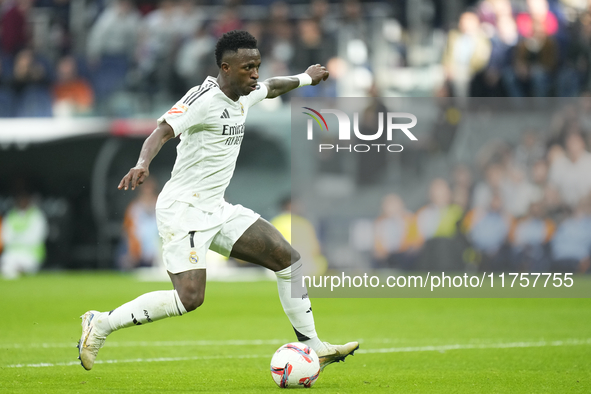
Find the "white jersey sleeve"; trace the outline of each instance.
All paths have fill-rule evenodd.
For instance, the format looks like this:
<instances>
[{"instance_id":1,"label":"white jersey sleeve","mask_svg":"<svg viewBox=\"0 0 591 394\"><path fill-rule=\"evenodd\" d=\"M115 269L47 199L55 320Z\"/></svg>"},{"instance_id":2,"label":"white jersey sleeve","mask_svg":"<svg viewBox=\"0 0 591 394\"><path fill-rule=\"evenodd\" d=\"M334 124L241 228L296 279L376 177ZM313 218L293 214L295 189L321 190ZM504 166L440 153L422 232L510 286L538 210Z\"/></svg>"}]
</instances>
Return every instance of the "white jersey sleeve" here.
<instances>
[{"instance_id":1,"label":"white jersey sleeve","mask_svg":"<svg viewBox=\"0 0 591 394\"><path fill-rule=\"evenodd\" d=\"M258 83L257 88L244 98L244 103L248 109L249 108L255 105L267 97L268 93L268 87L263 83Z\"/></svg>"},{"instance_id":2,"label":"white jersey sleeve","mask_svg":"<svg viewBox=\"0 0 591 394\"><path fill-rule=\"evenodd\" d=\"M157 120L158 124L159 124L165 121L172 127L175 137L192 127L199 125L205 119L208 109L208 102L203 100L196 100L209 91L212 87L199 86L191 90L168 111Z\"/></svg>"}]
</instances>

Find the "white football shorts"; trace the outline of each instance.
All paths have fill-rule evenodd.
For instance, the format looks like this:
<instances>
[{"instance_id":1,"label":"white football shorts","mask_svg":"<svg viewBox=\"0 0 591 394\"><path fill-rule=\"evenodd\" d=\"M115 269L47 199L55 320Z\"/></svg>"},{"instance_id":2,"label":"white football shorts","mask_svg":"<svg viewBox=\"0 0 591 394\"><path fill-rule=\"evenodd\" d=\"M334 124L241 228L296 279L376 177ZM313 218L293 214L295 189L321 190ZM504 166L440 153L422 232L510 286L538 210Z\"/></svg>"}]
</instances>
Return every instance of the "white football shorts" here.
<instances>
[{"instance_id":1,"label":"white football shorts","mask_svg":"<svg viewBox=\"0 0 591 394\"><path fill-rule=\"evenodd\" d=\"M168 208L156 210L157 225L162 242L163 261L168 271L175 274L195 269L206 269L206 257L208 248L227 257L229 256L234 244L242 235L261 215L239 204L235 205L225 202L214 212L207 212L185 202L176 201Z\"/></svg>"}]
</instances>

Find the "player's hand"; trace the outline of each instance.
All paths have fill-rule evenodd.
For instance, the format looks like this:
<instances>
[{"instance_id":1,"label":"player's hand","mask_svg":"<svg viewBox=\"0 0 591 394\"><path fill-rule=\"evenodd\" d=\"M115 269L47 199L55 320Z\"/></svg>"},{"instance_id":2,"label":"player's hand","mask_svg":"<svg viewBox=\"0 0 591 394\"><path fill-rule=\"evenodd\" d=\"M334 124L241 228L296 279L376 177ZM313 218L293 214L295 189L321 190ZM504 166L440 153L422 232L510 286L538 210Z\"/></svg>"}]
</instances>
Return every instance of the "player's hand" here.
<instances>
[{"instance_id":1,"label":"player's hand","mask_svg":"<svg viewBox=\"0 0 591 394\"><path fill-rule=\"evenodd\" d=\"M118 187L119 190L123 189L126 190L131 186L131 189L133 190L138 186L142 184L149 175L149 169L139 165L130 169L130 170L122 179Z\"/></svg>"},{"instance_id":2,"label":"player's hand","mask_svg":"<svg viewBox=\"0 0 591 394\"><path fill-rule=\"evenodd\" d=\"M329 77L329 73L326 69L326 67L319 65L321 64L317 64L309 67L306 71L306 73L310 75L312 79L312 84L310 85L316 85L322 81L327 81L325 80Z\"/></svg>"}]
</instances>

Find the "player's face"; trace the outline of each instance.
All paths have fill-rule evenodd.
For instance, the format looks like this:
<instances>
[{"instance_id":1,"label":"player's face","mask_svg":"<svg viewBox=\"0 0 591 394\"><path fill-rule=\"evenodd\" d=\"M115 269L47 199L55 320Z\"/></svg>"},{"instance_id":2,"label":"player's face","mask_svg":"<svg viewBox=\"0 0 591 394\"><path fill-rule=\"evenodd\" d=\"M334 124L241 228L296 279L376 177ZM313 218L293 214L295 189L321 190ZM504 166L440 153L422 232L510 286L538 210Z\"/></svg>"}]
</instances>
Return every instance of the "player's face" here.
<instances>
[{"instance_id":1,"label":"player's face","mask_svg":"<svg viewBox=\"0 0 591 394\"><path fill-rule=\"evenodd\" d=\"M257 81L259 77L258 70L261 63L261 58L258 49L248 49L240 48L237 52L230 55L225 59L229 66L226 71L229 78L232 89L238 96L245 96L256 89Z\"/></svg>"}]
</instances>

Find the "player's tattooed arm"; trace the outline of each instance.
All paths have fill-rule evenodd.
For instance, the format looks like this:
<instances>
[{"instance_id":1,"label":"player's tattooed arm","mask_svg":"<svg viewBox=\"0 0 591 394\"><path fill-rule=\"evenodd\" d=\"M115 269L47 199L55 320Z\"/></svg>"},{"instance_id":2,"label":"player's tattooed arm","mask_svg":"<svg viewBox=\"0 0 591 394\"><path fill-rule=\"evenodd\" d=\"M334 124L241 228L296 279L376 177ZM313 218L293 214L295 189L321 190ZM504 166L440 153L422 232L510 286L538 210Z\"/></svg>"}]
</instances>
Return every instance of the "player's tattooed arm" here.
<instances>
[{"instance_id":1,"label":"player's tattooed arm","mask_svg":"<svg viewBox=\"0 0 591 394\"><path fill-rule=\"evenodd\" d=\"M143 183L145 179L149 176L149 165L164 144L169 140L174 137L174 132L171 126L163 120L144 142L140 154L138 161L135 167L131 168L129 172L123 177L117 188L127 190L130 186L133 191L137 185L138 186Z\"/></svg>"},{"instance_id":2,"label":"player's tattooed arm","mask_svg":"<svg viewBox=\"0 0 591 394\"><path fill-rule=\"evenodd\" d=\"M274 98L290 91L300 86L300 79L296 76L290 76L286 77L276 77L265 80L263 83L267 86L268 90L267 98ZM324 81L329 77L329 73L324 66L317 64L309 67L305 73L311 77L311 85L316 85L322 81Z\"/></svg>"}]
</instances>

